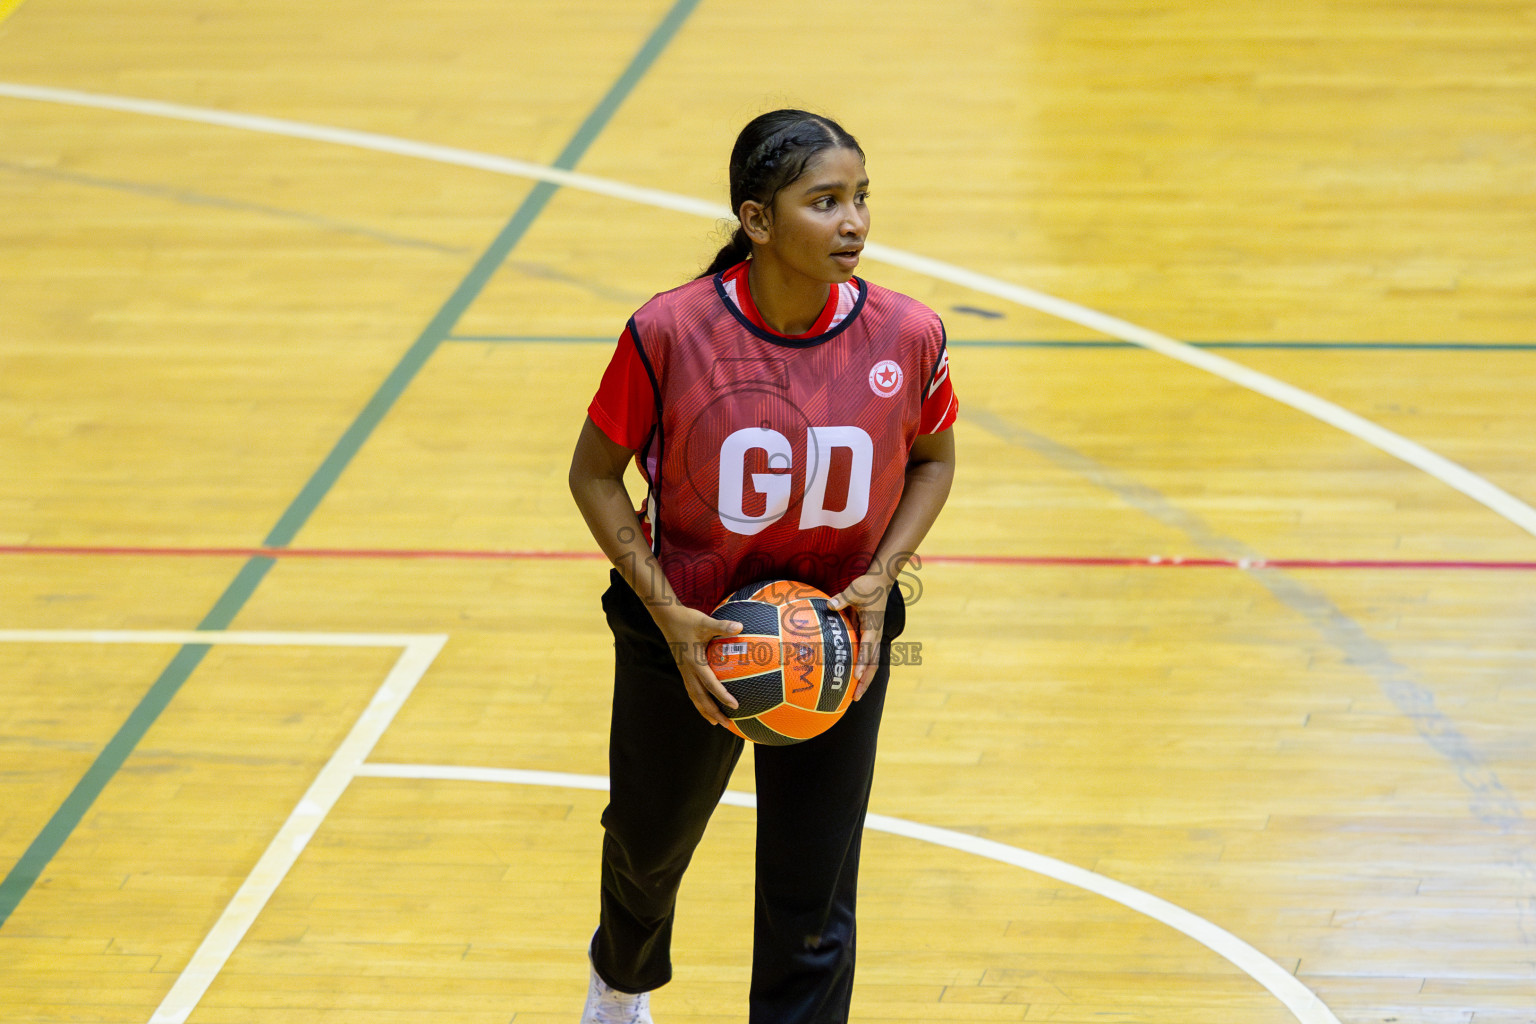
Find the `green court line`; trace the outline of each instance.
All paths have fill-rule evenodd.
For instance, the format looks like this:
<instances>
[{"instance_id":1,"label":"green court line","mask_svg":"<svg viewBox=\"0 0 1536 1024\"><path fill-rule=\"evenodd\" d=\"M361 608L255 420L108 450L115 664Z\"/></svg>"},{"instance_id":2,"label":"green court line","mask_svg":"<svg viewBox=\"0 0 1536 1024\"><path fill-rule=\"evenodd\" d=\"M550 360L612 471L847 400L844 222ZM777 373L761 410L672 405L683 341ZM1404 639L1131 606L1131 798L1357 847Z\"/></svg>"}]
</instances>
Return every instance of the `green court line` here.
<instances>
[{"instance_id":1,"label":"green court line","mask_svg":"<svg viewBox=\"0 0 1536 1024\"><path fill-rule=\"evenodd\" d=\"M1536 343L1419 342L1363 341L1303 341L1222 340L1186 343L1196 348L1322 350L1378 350L1401 351L1426 350L1482 351L1536 351ZM1138 349L1142 347L1129 342L1110 340L1023 339L1001 340L966 340L951 337L947 343L952 347L1035 348L1109 348ZM450 335L442 340L449 342L507 343L616 344L616 336L534 335Z\"/></svg>"},{"instance_id":2,"label":"green court line","mask_svg":"<svg viewBox=\"0 0 1536 1024\"><path fill-rule=\"evenodd\" d=\"M0 928L43 873L55 855L179 689L208 652L210 645L188 645L181 647L166 668L45 825L0 884ZM201 630L226 630L249 594L276 561L268 556L250 559L197 628Z\"/></svg>"},{"instance_id":3,"label":"green court line","mask_svg":"<svg viewBox=\"0 0 1536 1024\"><path fill-rule=\"evenodd\" d=\"M371 434L453 328L553 196L558 187L542 181L535 186L340 439L262 543L268 548L288 546ZM209 645L184 645L0 884L0 929L34 885L109 782L205 656ZM696 8L700 0L677 0L602 100L585 119L553 165L559 169L572 170ZM251 597L274 563L271 557L253 557L242 568L197 628L201 630L225 630Z\"/></svg>"}]
</instances>

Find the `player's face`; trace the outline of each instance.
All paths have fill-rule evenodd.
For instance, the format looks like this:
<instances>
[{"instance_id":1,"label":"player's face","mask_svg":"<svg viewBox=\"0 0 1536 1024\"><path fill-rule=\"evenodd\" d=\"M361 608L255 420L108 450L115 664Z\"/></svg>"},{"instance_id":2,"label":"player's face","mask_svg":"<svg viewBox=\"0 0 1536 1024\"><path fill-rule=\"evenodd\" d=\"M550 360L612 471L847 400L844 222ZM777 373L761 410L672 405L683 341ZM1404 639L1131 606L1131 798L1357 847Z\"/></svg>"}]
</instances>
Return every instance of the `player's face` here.
<instances>
[{"instance_id":1,"label":"player's face","mask_svg":"<svg viewBox=\"0 0 1536 1024\"><path fill-rule=\"evenodd\" d=\"M803 174L779 192L773 202L771 237L768 244L778 262L788 270L820 282L839 283L849 280L857 267L870 223L867 199L869 183L863 160L854 149L837 148L823 151L811 160Z\"/></svg>"}]
</instances>

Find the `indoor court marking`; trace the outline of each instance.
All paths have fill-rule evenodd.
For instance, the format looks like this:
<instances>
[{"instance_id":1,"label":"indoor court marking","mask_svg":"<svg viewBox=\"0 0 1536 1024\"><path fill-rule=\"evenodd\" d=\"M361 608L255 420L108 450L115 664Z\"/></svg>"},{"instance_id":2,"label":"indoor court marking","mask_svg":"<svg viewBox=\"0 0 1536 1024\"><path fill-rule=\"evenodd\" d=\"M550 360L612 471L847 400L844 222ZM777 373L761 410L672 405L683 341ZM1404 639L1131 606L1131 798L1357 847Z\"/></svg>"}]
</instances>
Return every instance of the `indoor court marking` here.
<instances>
[{"instance_id":1,"label":"indoor court marking","mask_svg":"<svg viewBox=\"0 0 1536 1024\"><path fill-rule=\"evenodd\" d=\"M1105 876L1059 860L977 836L875 813L867 814L865 829L909 838L1018 867L1111 900L1174 929L1223 957L1269 991L1303 1024L1340 1024L1334 1015L1311 990L1256 949L1233 934L1165 900ZM440 765L367 764L360 767L357 775L378 778L453 780L578 789L607 792L608 780L606 776ZM720 804L755 810L755 794L726 790Z\"/></svg>"},{"instance_id":2,"label":"indoor court marking","mask_svg":"<svg viewBox=\"0 0 1536 1024\"><path fill-rule=\"evenodd\" d=\"M345 738L340 743L238 889L150 1019L149 1024L184 1024L354 778L451 780L606 791L609 783L605 776L460 766L367 763L367 758L449 639L448 635L344 634L260 631L79 630L0 630L0 643L204 645L401 648L401 654ZM1226 959L1275 996L1303 1024L1338 1024L1338 1019L1310 989L1244 940L1177 905L1103 875L1040 854L968 834L871 812L866 819L866 829L908 838L1015 866L1111 900L1180 932ZM755 810L753 794L727 790L720 804Z\"/></svg>"},{"instance_id":3,"label":"indoor court marking","mask_svg":"<svg viewBox=\"0 0 1536 1024\"><path fill-rule=\"evenodd\" d=\"M645 70L649 60L697 5L698 0L666 0L658 6L669 11L642 50L584 122L579 111L570 123L582 125L551 166L387 135L104 93L141 91L138 82L114 81L100 85L102 94L0 81L0 97L109 111L143 118L162 118L346 147L519 178L537 183L505 225L492 226L485 234L495 236L487 248L480 243L451 250L468 256L464 278L449 280L449 288L432 296L421 320L413 321L399 338L400 350L391 349L383 373L366 381L361 413L349 409L341 421L345 434L328 434L320 453L324 461L306 461L296 478L303 486L297 494L286 489L274 509L283 512L260 545L240 546L262 536L262 531L275 521L267 517L252 531L220 538L227 546L176 545L180 535L170 535L170 543L133 544L139 537L103 536L105 544L69 544L65 534L54 545L0 544L0 560L15 566L21 556L77 556L70 566L96 567L104 564L89 560L111 555L149 559L242 558L247 560L233 577L222 577L212 594L221 596L195 631L0 630L0 643L183 644L183 648L149 692L170 702L181 679L192 672L202 651L214 644L242 644L251 646L314 645L314 646L388 647L402 650L383 682L342 742L332 748L333 737L315 745L314 755L292 792L297 793L316 764L326 762L285 820L290 794L262 818L253 844L253 858L269 826L283 821L255 866L242 881L238 874L250 860L240 861L228 884L240 885L207 935L198 938L230 890L222 890L217 900L208 902L208 916L187 929L187 949L197 942L197 950L185 967L164 968L168 994L163 986L130 1013L140 1020L165 993L149 1024L185 1024L239 949L241 958L260 944L260 929L247 940L247 931L261 918L268 901L276 893L290 894L301 886L301 874L310 858L318 856L326 835L341 831L341 821L326 819L354 778L425 780L428 779L490 784L476 792L495 793L495 785L606 791L607 779L599 775L442 765L435 762L454 758L456 754L414 749L388 752L391 763L369 763L366 759L387 734L393 742L407 732L413 714L429 703L424 692L407 708L398 725L391 725L448 640L448 633L410 634L252 632L226 632L266 576L279 562L303 574L306 562L356 560L360 572L365 560L379 567L380 574L405 569L404 560L528 561L601 560L600 552L553 549L580 545L542 538L513 541L521 550L491 550L504 540L498 537L473 539L460 550L447 548L453 538L432 536L398 538L398 547L389 547L395 536L356 538L352 534L323 535L308 547L290 547L393 407L445 343L537 340L611 344L611 340L587 337L536 338L453 333L454 324L478 301L480 290L500 267L513 265L506 259L545 204L561 188L619 200L624 203L715 221L730 216L724 206L699 199L574 171L584 150ZM1180 507L1182 493L1164 489L1161 494L1118 470L1090 464L1088 457L1048 438L1040 438L1019 425L1035 426L1024 416L992 416L978 402L979 416L970 425L991 435L989 440L1012 446L1014 455L1028 458L1029 450L1058 469L1076 471L1076 481L1099 487L1162 526L1171 527L1172 544L1117 547L1104 541L1087 545L1086 554L965 554L965 540L953 554L926 555L927 561L984 567L1078 567L1093 570L1079 575L1096 586L1116 577L1099 569L1226 569L1250 574L1257 595L1299 615L1300 622L1321 640L1318 649L1332 647L1364 683L1363 692L1373 683L1391 700L1383 721L1407 723L1404 748L1418 749L1417 738L1445 760L1434 769L1443 772L1447 764L1474 793L1468 808L1478 825L1509 823L1501 834L1514 839L1522 808L1512 794L1520 790L1521 775L1507 775L1507 789L1492 772L1500 752L1498 737L1479 731L1486 723L1473 717L1463 733L1458 691L1440 690L1444 714L1436 708L1436 691L1440 688L1432 672L1420 681L1414 650L1398 660L1396 648L1374 638L1372 619L1358 615L1347 599L1350 585L1363 585L1374 572L1410 569L1435 573L1434 583L1423 584L1409 576L1406 585L1449 588L1459 583L1463 590L1487 584L1474 574L1487 570L1505 574L1493 586L1508 580L1513 590L1523 579L1514 575L1536 570L1536 562L1516 560L1527 554L1518 549L1496 551L1454 545L1427 549L1432 558L1391 560L1392 549L1385 549L1386 558L1309 559L1304 557L1267 559L1257 552L1265 544L1237 539L1245 533L1202 526L1190 510L1204 507L1198 501ZM995 833L978 824L979 835L931 826L914 819L950 820L901 806L904 818L869 814L866 828L1033 872L1116 903L1198 942L1255 980L1301 1024L1338 1024L1338 1017L1323 1002L1324 996L1350 1021L1361 1013L1366 1000L1378 1003L1369 1010L1374 1015L1409 999L1391 987L1415 974L1412 957L1400 956L1392 976L1375 977L1379 965L1390 961L1372 959L1371 951L1342 941L1335 948L1317 935L1312 936L1320 962L1328 957L1360 987L1358 993L1328 974L1311 969L1292 974L1246 941L1169 901L1072 863L1086 863L1182 901L1252 937L1257 946L1279 949L1311 948L1296 932L1278 939L1242 919L1243 907L1230 903L1219 910L1196 901L1202 899L1157 878L1138 877L1108 854L1107 864L1092 860L1100 847L1091 843L1065 852L1047 838L1017 834L1007 838L1062 855L1066 861L980 837ZM1355 397L1340 399L1340 405L1279 379L1287 377L1305 382L1282 369L1278 378L1237 364L1211 352L1212 348L1375 348L1417 350L1536 351L1536 344L1454 342L1277 342L1272 340L1185 343L1102 312L948 263L879 245L869 245L866 256L923 275L1071 322L1119 340L1094 341L980 341L951 343L979 348L1144 348L1247 389L1351 435L1470 498L1528 534L1536 535L1536 508L1467 468L1474 466L1500 480L1475 454L1429 439L1435 436L1414 423L1405 433L1423 437L1437 449L1466 459L1466 467L1344 407L1370 414L1372 406ZM79 176L78 184L117 189L119 193L218 207L223 201L163 187ZM311 226L373 235L373 241L445 248L324 218L247 204L245 211L287 218L289 226L306 219ZM1363 920L1374 913L1378 928L1387 929L1400 906L1385 898L1374 903L1362 898L1357 905L1341 898L1328 910L1342 922L1337 926L1351 928L1352 913ZM1288 577L1284 570L1329 570L1352 575L1330 577L1347 596L1335 600L1311 576ZM1527 882L1536 878L1528 844L1502 865ZM750 809L755 806L751 793L726 791L722 804ZM1305 544L1289 554L1365 553L1346 545L1333 550ZM1029 816L1024 804L1014 800L1000 805L999 819L1016 815L1022 821ZM1215 867L1209 878L1242 878L1241 851L1234 872L1231 864ZM233 95L194 101L227 102L261 110L266 104ZM431 690L452 668L453 657L440 661L424 690ZM449 623L390 620L390 626L456 629ZM26 890L0 885L0 925L6 921L6 898ZM1178 531L1191 538L1198 557L1181 557ZM299 865L297 875L286 877L317 832L323 836ZM21 4L21 0L0 0L0 23ZM1197 587L1231 580L1229 573L1189 581ZM393 800L406 784L381 786L381 799ZM1003 316L984 309L952 307L982 319ZM127 725L109 747L136 743ZM1189 573L1157 574L1159 582L1184 583ZM356 692L365 697L377 677L370 671ZM266 910L265 924L280 915L281 898ZM343 629L358 625L367 628L375 619L333 623ZM236 959L221 984L230 984L243 960ZM532 763L566 767L567 760L523 760ZM1480 914L1477 889L1465 913ZM278 624L309 619L284 614L274 616ZM170 563L172 569L202 568L206 563ZM1434 978L1442 984L1458 971L1447 968ZM1150 510L1139 499L1149 494L1161 505ZM559 140L548 148L519 150L553 154L559 148ZM61 830L56 819L44 832L60 838ZM1126 578L1146 582L1148 573L1125 573ZM85 780L112 770L93 766ZM41 178L47 175L32 168L11 168ZM1076 547L1042 547L1038 551L1077 551ZM328 917L325 908L311 908L320 922ZM540 567L519 565L517 572L538 573ZM496 755L466 759L493 764ZM223 990L215 989L207 1004L217 1003ZM25 532L6 539L20 542L30 539ZM357 705L345 717L337 716L343 730ZM1170 328L1181 337L1189 334L1188 327ZM182 621L195 622L206 605ZM1027 577L1028 573L999 573L1007 578ZM1053 288L1066 294L1083 294L1068 288ZM1503 560L1479 560L1497 552ZM214 1005L203 1005L203 1013L220 1010ZM1426 1011L1436 995L1428 989ZM486 576L502 570L488 564ZM64 620L64 626L81 621L73 616ZM500 142L474 144L496 149ZM1161 929L1146 929L1161 940ZM1392 584L1404 583L1403 576L1394 576ZM1026 274L1012 273L1021 280L1032 279ZM946 863L954 859L948 853L940 854ZM331 120L327 114L316 115L317 120ZM1451 827L1466 824L1460 816ZM1427 905L1435 907L1432 889ZM1411 1016L1368 1019L1413 1019ZM202 132L199 137L214 136L216 132ZM444 292L452 292L439 308ZM1525 1024L1524 1010L1516 1024ZM1392 478L1401 483L1408 474Z\"/></svg>"},{"instance_id":4,"label":"indoor court marking","mask_svg":"<svg viewBox=\"0 0 1536 1024\"><path fill-rule=\"evenodd\" d=\"M1292 407L1404 461L1471 498L1530 533L1536 534L1536 510L1469 470L1334 403L1208 351L1081 305L920 255L871 243L865 254L874 259L1040 311L1157 352ZM712 220L729 217L729 211L714 203L574 172L575 156L551 166L346 129L120 97L0 83L0 95L189 121L362 148L535 180L547 188L566 187ZM1037 854L943 829L871 814L869 828L918 839L1018 866L1101 895L1183 932L1233 963L1275 995L1303 1024L1337 1024L1337 1019L1313 992L1242 940L1170 903L1100 875ZM153 1017L150 1024L183 1024L312 833L317 804L307 799L297 809ZM1001 564L1144 565L1157 567L1326 568L1334 563L1268 560L1247 555L1228 559L1147 558L1143 559L1043 559L952 556L952 560L984 561ZM445 777L429 766L371 766L327 778L328 809L353 776ZM297 520L274 529L266 547L239 552L253 558L350 556L342 551L304 552L283 547L297 532ZM359 552L352 557L590 557L589 553L543 552ZM461 769L456 777L597 789L607 781L594 775L579 782L533 782L492 769ZM537 213L537 189L480 263L502 248ZM1535 563L1404 563L1403 567L1530 569ZM442 340L453 340L442 313L433 324ZM293 507L306 511L318 503L318 495L302 496ZM725 803L751 807L749 794L728 794ZM1380 568L1393 563L1336 563L1345 567ZM444 308L456 320L461 304L451 300ZM304 836L289 854L284 848L296 832ZM372 423L350 431L366 437ZM124 548L120 553L150 553Z\"/></svg>"},{"instance_id":5,"label":"indoor court marking","mask_svg":"<svg viewBox=\"0 0 1536 1024\"><path fill-rule=\"evenodd\" d=\"M194 1009L344 791L449 638L445 635L343 634L287 632L219 631L0 630L0 643L215 645L310 647L401 648L401 654L350 731L335 750L242 884L151 1018L152 1024L183 1024Z\"/></svg>"},{"instance_id":6,"label":"indoor court marking","mask_svg":"<svg viewBox=\"0 0 1536 1024\"><path fill-rule=\"evenodd\" d=\"M1479 503L1532 535L1536 535L1536 509L1466 468L1366 418L1300 388L1211 352L1083 305L932 258L871 242L863 250L868 258L1008 301L1159 353L1281 403L1332 426L1420 470ZM734 216L726 206L693 198L571 171L576 157L564 155L550 167L509 158L348 129L139 99L0 82L0 96L102 109L181 120L362 148L536 180L543 186L563 187L718 221ZM535 189L524 209L536 209L548 198Z\"/></svg>"},{"instance_id":7,"label":"indoor court marking","mask_svg":"<svg viewBox=\"0 0 1536 1024\"><path fill-rule=\"evenodd\" d=\"M1174 555L1120 556L1075 555L1071 556L989 555L944 553L920 555L922 562L1006 566L1070 566L1077 567L1190 569L1219 568L1243 570L1282 569L1386 571L1432 570L1437 571L1536 571L1536 561L1494 560L1434 560L1265 558L1256 554L1232 557L1209 557ZM0 545L0 556L152 557L394 560L447 559L490 561L515 560L597 560L605 557L598 551L475 549L400 549L256 547L248 548L39 545Z\"/></svg>"},{"instance_id":8,"label":"indoor court marking","mask_svg":"<svg viewBox=\"0 0 1536 1024\"><path fill-rule=\"evenodd\" d=\"M291 543L373 432L543 210L558 186L540 179L440 307L264 538L263 547L283 548ZM129 754L200 663L208 647L196 641L180 649L144 698L16 865L0 881L0 926L4 923ZM588 112L549 170L560 175L575 166L698 5L699 0L675 0L594 108ZM199 631L225 630L251 597L276 561L253 555L239 571L198 626ZM181 119L191 109L142 101L94 97L88 94L0 83L0 96L89 105ZM273 122L281 132L302 129L291 122ZM218 112L192 111L191 120L204 120ZM230 124L255 130L273 130L248 124ZM259 123L268 119L237 119Z\"/></svg>"}]
</instances>

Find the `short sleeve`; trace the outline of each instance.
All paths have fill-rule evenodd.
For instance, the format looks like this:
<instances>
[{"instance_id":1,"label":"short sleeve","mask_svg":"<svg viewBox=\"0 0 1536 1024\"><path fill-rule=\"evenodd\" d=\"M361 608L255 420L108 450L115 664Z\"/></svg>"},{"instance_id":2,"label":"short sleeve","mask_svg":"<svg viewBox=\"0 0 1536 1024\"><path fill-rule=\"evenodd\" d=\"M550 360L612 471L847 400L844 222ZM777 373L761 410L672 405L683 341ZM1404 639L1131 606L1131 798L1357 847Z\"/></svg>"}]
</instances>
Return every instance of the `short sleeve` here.
<instances>
[{"instance_id":1,"label":"short sleeve","mask_svg":"<svg viewBox=\"0 0 1536 1024\"><path fill-rule=\"evenodd\" d=\"M588 415L610 440L626 449L637 450L641 448L654 425L656 406L653 386L631 328L627 327L620 337L613 355L603 375L597 391L588 408Z\"/></svg>"},{"instance_id":2,"label":"short sleeve","mask_svg":"<svg viewBox=\"0 0 1536 1024\"><path fill-rule=\"evenodd\" d=\"M925 392L921 412L919 434L938 434L953 425L958 413L958 404L950 378L947 345L941 344L938 361Z\"/></svg>"}]
</instances>

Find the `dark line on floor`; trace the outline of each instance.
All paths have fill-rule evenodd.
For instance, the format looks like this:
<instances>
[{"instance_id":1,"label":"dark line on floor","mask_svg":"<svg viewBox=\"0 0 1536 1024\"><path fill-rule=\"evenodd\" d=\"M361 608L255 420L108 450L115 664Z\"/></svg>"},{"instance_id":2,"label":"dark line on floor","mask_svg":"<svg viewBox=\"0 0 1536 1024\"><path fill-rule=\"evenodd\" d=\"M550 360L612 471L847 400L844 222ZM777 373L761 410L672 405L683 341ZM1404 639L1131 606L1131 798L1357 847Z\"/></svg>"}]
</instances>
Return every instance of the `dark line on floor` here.
<instances>
[{"instance_id":1,"label":"dark line on floor","mask_svg":"<svg viewBox=\"0 0 1536 1024\"><path fill-rule=\"evenodd\" d=\"M286 548L366 440L486 284L557 190L555 185L539 181L431 321L281 517L264 542L265 547ZM208 645L187 645L181 648L131 715L0 884L0 928L5 923L145 734L207 653ZM678 0L597 106L582 123L553 166L570 171L610 121L616 111L678 31L700 0ZM275 562L265 555L248 560L197 629L224 630L244 606Z\"/></svg>"},{"instance_id":2,"label":"dark line on floor","mask_svg":"<svg viewBox=\"0 0 1536 1024\"><path fill-rule=\"evenodd\" d=\"M323 231L364 237L393 246L424 249L448 255L462 255L471 251L468 247L444 245L433 241L405 236L367 226L300 211L207 194L169 186L111 178L52 168L38 167L0 161L0 171L29 175L51 181L112 190L148 198L239 213L251 213L292 222Z\"/></svg>"}]
</instances>

